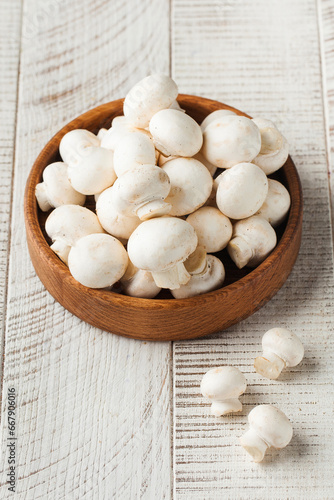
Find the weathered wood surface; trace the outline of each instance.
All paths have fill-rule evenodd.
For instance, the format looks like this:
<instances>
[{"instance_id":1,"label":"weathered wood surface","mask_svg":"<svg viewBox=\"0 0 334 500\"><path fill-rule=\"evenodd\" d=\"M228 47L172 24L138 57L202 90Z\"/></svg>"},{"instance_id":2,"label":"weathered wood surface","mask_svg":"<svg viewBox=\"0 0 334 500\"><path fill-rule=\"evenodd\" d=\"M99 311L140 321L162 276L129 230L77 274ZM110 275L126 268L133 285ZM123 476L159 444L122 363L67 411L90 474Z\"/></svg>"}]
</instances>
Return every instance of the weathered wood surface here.
<instances>
[{"instance_id":1,"label":"weathered wood surface","mask_svg":"<svg viewBox=\"0 0 334 500\"><path fill-rule=\"evenodd\" d=\"M169 71L169 3L157 1L109 2L84 0L66 3L53 0L25 0L24 6L21 66L20 73L12 221L13 228L11 240L3 392L5 398L9 386L15 387L18 394L17 423L17 497L38 499L117 498L169 498L171 482L170 421L170 344L158 343L153 346L144 342L126 340L94 329L66 312L45 290L36 276L29 259L24 235L23 196L26 179L32 164L41 148L53 134L71 119L96 105L120 97L138 80L155 69L165 72ZM4 470L7 438L6 409L4 404L3 429ZM3 495L10 494L5 484L6 478L2 474L1 479Z\"/></svg>"},{"instance_id":2,"label":"weathered wood surface","mask_svg":"<svg viewBox=\"0 0 334 500\"><path fill-rule=\"evenodd\" d=\"M278 499L333 498L332 465L333 436L328 433L328 423L333 419L333 397L331 387L334 373L333 362L332 318L334 314L333 275L326 150L316 3L312 1L286 0L279 2L210 2L175 0L173 14L173 76L179 84L180 90L222 100L255 116L273 117L291 143L291 151L302 180L305 208L302 248L294 271L281 291L263 308L252 317L209 340L174 343L173 355L174 401L174 489L176 498L210 499ZM258 403L272 403L286 412L293 424L295 435L290 445L283 451L270 453L262 466L252 464L238 443L238 439L247 427L247 414ZM306 356L301 366L283 375L278 382L267 381L253 372L253 360L260 350L261 338L265 331L276 325L286 326L297 333L305 344ZM244 410L241 416L213 418L199 390L202 375L210 368L222 364L236 365L245 373L249 386L243 398Z\"/></svg>"},{"instance_id":3,"label":"weathered wood surface","mask_svg":"<svg viewBox=\"0 0 334 500\"><path fill-rule=\"evenodd\" d=\"M20 29L20 1L7 2L0 22L15 35L11 63L6 63L9 52L1 42L1 96L8 108L1 107L1 155L1 204L2 278L10 261L7 289L2 279L2 296L7 292L7 312L3 388L4 402L8 387L15 386L18 395L17 424L17 499L136 499L258 499L330 499L334 497L332 482L333 440L331 429L333 418L333 275L329 194L327 166L332 167L333 156L326 158L326 137L333 142L332 55L333 6L330 0L239 1L173 0L171 21L169 0L117 2L78 0L66 3L59 0L24 0L18 102L13 91L18 68L18 44L16 36ZM22 209L23 189L31 165L45 142L70 119L99 104L122 96L134 82L154 70L168 72L170 67L181 91L221 100L254 115L268 116L276 121L291 143L291 152L301 176L305 201L304 233L300 257L286 285L264 308L242 323L208 339L186 342L153 344L119 338L84 324L55 303L36 277L26 250ZM263 465L254 465L238 445L238 437L245 431L248 411L258 403L273 403L289 415L296 434L287 449L270 452ZM258 354L262 334L277 323L292 328L304 342L306 353L303 363L272 383L253 373L252 360ZM223 364L237 365L247 376L248 389L242 400L245 409L241 415L214 419L199 392L200 377L211 367ZM2 451L1 498L11 495L6 486L8 429L5 403L2 410ZM11 166L16 104L18 108L12 212L10 216L10 202ZM8 254L6 244L10 217L13 230ZM6 14L14 23L6 23Z\"/></svg>"},{"instance_id":4,"label":"weathered wood surface","mask_svg":"<svg viewBox=\"0 0 334 500\"><path fill-rule=\"evenodd\" d=\"M324 116L326 127L326 134L328 157L329 177L330 181L331 197L332 221L334 220L334 4L332 0L318 0L319 14L319 39L322 64L323 86Z\"/></svg>"},{"instance_id":5,"label":"weathered wood surface","mask_svg":"<svg viewBox=\"0 0 334 500\"><path fill-rule=\"evenodd\" d=\"M17 95L17 83L19 67L19 57L21 26L21 1L9 2L1 0L0 5L1 12L0 23L0 59L1 63L0 80L0 330L1 334L0 349L1 361L3 357L4 337L6 309L7 275L9 255L10 219L12 183L16 117ZM3 362L0 366L0 380L2 377Z\"/></svg>"}]
</instances>

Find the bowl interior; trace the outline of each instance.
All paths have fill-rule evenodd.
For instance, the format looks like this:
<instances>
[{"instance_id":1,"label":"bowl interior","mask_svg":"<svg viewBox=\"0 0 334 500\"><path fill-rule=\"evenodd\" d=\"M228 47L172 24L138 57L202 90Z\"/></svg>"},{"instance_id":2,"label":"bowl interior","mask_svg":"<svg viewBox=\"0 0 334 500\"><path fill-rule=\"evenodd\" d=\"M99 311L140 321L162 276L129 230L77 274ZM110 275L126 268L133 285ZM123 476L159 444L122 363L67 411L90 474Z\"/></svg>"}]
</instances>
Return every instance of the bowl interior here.
<instances>
[{"instance_id":1,"label":"bowl interior","mask_svg":"<svg viewBox=\"0 0 334 500\"><path fill-rule=\"evenodd\" d=\"M24 207L27 239L30 255L37 274L47 289L60 304L83 320L103 330L133 338L149 340L177 340L195 338L222 330L238 322L252 314L268 301L281 287L290 273L298 254L301 239L302 217L302 192L298 173L290 156L282 169L271 177L277 179L285 185L291 196L291 205L289 215L285 222L277 228L278 244L266 260L254 269L245 268L241 270L237 269L225 250L216 254L223 261L226 271L226 278L223 287L215 291L185 299L173 299L169 291L164 290L154 299L135 298L110 291L87 288L74 280L67 267L54 253L50 248L49 241L44 229L48 213L43 213L38 209L35 194L36 184L41 181L44 168L50 163L60 160L59 145L61 138L72 129L84 128L96 133L102 127L109 128L112 120L115 116L122 115L123 98L100 106L76 118L59 131L45 146L36 160L32 168L26 184ZM216 101L195 96L179 95L178 100L181 106L199 123L211 112L220 109L229 109L240 115L248 116L238 110ZM95 205L93 197L87 197L87 207L94 211Z\"/></svg>"},{"instance_id":2,"label":"bowl interior","mask_svg":"<svg viewBox=\"0 0 334 500\"><path fill-rule=\"evenodd\" d=\"M200 124L209 113L217 109L230 109L240 115L249 116L242 112L224 104L202 98L197 98L196 106L192 101L188 102L187 95L183 98L179 99L184 110ZM114 101L109 115L106 118L105 114L83 117L80 126L96 134L100 128L110 128L112 119L123 114L123 100ZM248 268L238 269L231 259L226 249L214 254L224 263L226 275L223 288L241 279L254 271L254 269ZM45 231L45 222L50 212L43 212L38 209L38 221L44 237L50 246L51 241ZM289 191L289 185L285 170L281 169L268 177L280 181ZM48 158L44 168L50 163L57 161L62 161L58 150L55 150ZM288 220L287 218L280 226L276 228L277 237L279 242L286 228ZM159 299L170 299L175 300L168 290L163 289L154 300ZM93 196L88 196L86 202L85 206L95 212L95 202ZM220 174L223 169L218 169L214 177ZM72 128L66 127L66 133ZM116 291L118 287L117 283L114 287ZM54 138L56 143L59 138Z\"/></svg>"}]
</instances>

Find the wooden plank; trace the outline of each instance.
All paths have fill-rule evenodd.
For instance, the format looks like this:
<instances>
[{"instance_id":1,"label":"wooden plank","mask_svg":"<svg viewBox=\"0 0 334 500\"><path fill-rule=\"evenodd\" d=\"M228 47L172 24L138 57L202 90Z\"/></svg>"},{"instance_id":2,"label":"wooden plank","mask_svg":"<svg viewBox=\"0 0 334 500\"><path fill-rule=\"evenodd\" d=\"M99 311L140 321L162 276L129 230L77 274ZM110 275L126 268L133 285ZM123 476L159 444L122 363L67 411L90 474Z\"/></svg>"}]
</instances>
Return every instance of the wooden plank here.
<instances>
[{"instance_id":1,"label":"wooden plank","mask_svg":"<svg viewBox=\"0 0 334 500\"><path fill-rule=\"evenodd\" d=\"M290 142L292 156L300 173L304 192L305 210L302 247L296 266L284 287L266 306L246 321L206 340L174 343L174 491L176 499L279 499L332 498L333 437L329 431L333 417L333 395L330 389L333 378L333 271L324 121L316 4L312 1L284 0L275 3L262 0L242 2L210 2L175 0L173 10L172 75L178 83L181 91L215 98L249 113L270 118L276 122ZM239 445L238 439L247 427L247 415L254 405L270 402L285 411L293 423L295 437L285 450L270 452L262 465L253 464ZM306 355L302 364L284 375L276 382L268 381L254 373L252 366L254 358L260 351L261 336L274 325L286 326L298 334L305 345ZM237 366L245 373L249 386L242 399L244 409L241 415L217 418L210 416L208 405L201 396L199 388L202 376L211 367L225 364Z\"/></svg>"},{"instance_id":2,"label":"wooden plank","mask_svg":"<svg viewBox=\"0 0 334 500\"><path fill-rule=\"evenodd\" d=\"M79 114L103 102L122 97L135 82L153 71L169 72L169 2L164 0L135 0L130 3L119 0L114 2L79 0L66 3L55 0L25 0L24 5L23 36L13 210L13 233L11 245L3 395L6 400L8 388L15 387L17 394L17 492L21 498L67 498L170 498L170 343L151 344L123 339L90 327L68 313L47 294L35 274L26 250L22 204L25 181L31 165L44 144L60 127ZM4 404L3 423L3 444L8 436ZM3 474L1 480L3 491L7 490ZM8 473L7 461L3 460L5 468Z\"/></svg>"},{"instance_id":3,"label":"wooden plank","mask_svg":"<svg viewBox=\"0 0 334 500\"><path fill-rule=\"evenodd\" d=\"M334 127L334 5L332 0L318 0L319 18L319 32L321 53L323 80L323 94L325 117L327 143L328 165L328 171L331 194L332 224L333 228L334 214Z\"/></svg>"},{"instance_id":4,"label":"wooden plank","mask_svg":"<svg viewBox=\"0 0 334 500\"><path fill-rule=\"evenodd\" d=\"M11 196L13 167L13 156L15 137L16 107L17 101L17 85L19 66L19 56L21 25L21 0L10 2L0 0L1 17L0 22L0 59L1 63L0 80L0 202L0 330L1 334L0 345L0 356L3 360L5 314L7 282L8 256L10 229ZM0 380L2 380L2 361L0 367Z\"/></svg>"}]
</instances>

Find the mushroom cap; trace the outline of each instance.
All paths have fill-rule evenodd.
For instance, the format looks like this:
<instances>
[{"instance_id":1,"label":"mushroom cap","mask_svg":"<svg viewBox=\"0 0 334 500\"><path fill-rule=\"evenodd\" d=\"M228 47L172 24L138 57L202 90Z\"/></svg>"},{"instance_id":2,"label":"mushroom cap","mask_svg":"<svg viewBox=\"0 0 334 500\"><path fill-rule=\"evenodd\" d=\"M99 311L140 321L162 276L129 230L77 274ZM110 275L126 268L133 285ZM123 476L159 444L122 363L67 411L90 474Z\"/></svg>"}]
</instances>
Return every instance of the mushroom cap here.
<instances>
[{"instance_id":1,"label":"mushroom cap","mask_svg":"<svg viewBox=\"0 0 334 500\"><path fill-rule=\"evenodd\" d=\"M287 140L280 132L271 120L260 118L253 118L252 121L257 125L260 130L261 136L261 149L258 155L252 161L257 165L268 175L276 171L284 165L288 157L289 147Z\"/></svg>"},{"instance_id":2,"label":"mushroom cap","mask_svg":"<svg viewBox=\"0 0 334 500\"><path fill-rule=\"evenodd\" d=\"M227 249L230 256L237 266L241 268L238 264L239 260L243 261L243 254L242 256L243 247L235 247L235 240L240 239L242 240L251 253L251 256L245 265L251 267L255 267L267 257L276 245L277 241L276 232L269 223L261 216L254 215L254 216L236 222L233 227L233 233L232 238L228 244Z\"/></svg>"},{"instance_id":3,"label":"mushroom cap","mask_svg":"<svg viewBox=\"0 0 334 500\"><path fill-rule=\"evenodd\" d=\"M290 195L288 191L283 184L278 181L272 179L268 179L268 193L266 198L263 204L256 214L261 216L267 220L274 228L281 224L287 215L290 207L291 201Z\"/></svg>"},{"instance_id":4,"label":"mushroom cap","mask_svg":"<svg viewBox=\"0 0 334 500\"><path fill-rule=\"evenodd\" d=\"M128 93L125 98L123 107L124 115L127 119L137 127L144 128L148 126L153 115L159 111L168 108L172 105L178 94L178 88L175 82L169 76L161 74L152 74L143 79L134 86Z\"/></svg>"},{"instance_id":5,"label":"mushroom cap","mask_svg":"<svg viewBox=\"0 0 334 500\"><path fill-rule=\"evenodd\" d=\"M55 162L46 167L43 172L43 178L45 190L50 203L54 207L58 207L62 205L74 204L77 205L84 205L86 196L76 191L72 186L67 176L67 165L62 162Z\"/></svg>"},{"instance_id":6,"label":"mushroom cap","mask_svg":"<svg viewBox=\"0 0 334 500\"><path fill-rule=\"evenodd\" d=\"M83 129L76 129L70 131L64 135L60 142L59 148L59 152L62 159L68 166L74 162L75 164L81 156L85 154L85 149L92 146L96 147L100 146L100 140L91 132L87 130Z\"/></svg>"},{"instance_id":7,"label":"mushroom cap","mask_svg":"<svg viewBox=\"0 0 334 500\"><path fill-rule=\"evenodd\" d=\"M136 167L120 176L116 181L113 187L113 197L115 206L120 212L127 215L135 215L137 208L154 200L163 200L167 197L171 187L170 181L168 175L160 168L154 165L143 165L139 167ZM171 209L168 206L168 211Z\"/></svg>"},{"instance_id":8,"label":"mushroom cap","mask_svg":"<svg viewBox=\"0 0 334 500\"><path fill-rule=\"evenodd\" d=\"M114 186L112 186L104 191L100 194L96 203L96 212L101 225L108 233L121 240L128 240L128 239L132 233L141 222L137 216L128 216L120 213L117 209L114 202L113 195Z\"/></svg>"},{"instance_id":9,"label":"mushroom cap","mask_svg":"<svg viewBox=\"0 0 334 500\"><path fill-rule=\"evenodd\" d=\"M222 109L211 112L203 121L202 120L201 127L203 133L204 131L209 124L218 119L225 116L232 115L237 115L232 110Z\"/></svg>"},{"instance_id":10,"label":"mushroom cap","mask_svg":"<svg viewBox=\"0 0 334 500\"><path fill-rule=\"evenodd\" d=\"M135 273L131 278L125 280L121 279L123 290L125 294L133 297L144 298L148 299L153 298L160 292L161 288L157 286L153 278L151 273L148 271L139 269Z\"/></svg>"},{"instance_id":11,"label":"mushroom cap","mask_svg":"<svg viewBox=\"0 0 334 500\"><path fill-rule=\"evenodd\" d=\"M216 199L217 205L221 212L231 219L243 219L249 217L257 212L263 204L266 198L268 191L268 180L262 169L251 163L240 163L221 173L217 192Z\"/></svg>"},{"instance_id":12,"label":"mushroom cap","mask_svg":"<svg viewBox=\"0 0 334 500\"><path fill-rule=\"evenodd\" d=\"M175 299L191 297L215 290L221 287L225 278L225 271L223 263L216 257L212 255L207 255L207 261L205 271L202 273L192 275L188 283L181 285L179 289L170 290Z\"/></svg>"},{"instance_id":13,"label":"mushroom cap","mask_svg":"<svg viewBox=\"0 0 334 500\"><path fill-rule=\"evenodd\" d=\"M177 110L173 109L163 109L155 114L150 120L149 129L154 141L156 148L165 155L179 156L184 157L191 157L200 151L203 141L202 130L195 120L185 113L181 113Z\"/></svg>"},{"instance_id":14,"label":"mushroom cap","mask_svg":"<svg viewBox=\"0 0 334 500\"><path fill-rule=\"evenodd\" d=\"M182 109L177 100L174 100L170 106L169 105L169 109L174 109L180 111L184 113L187 112L183 109Z\"/></svg>"},{"instance_id":15,"label":"mushroom cap","mask_svg":"<svg viewBox=\"0 0 334 500\"><path fill-rule=\"evenodd\" d=\"M196 210L206 202L211 193L213 181L208 169L200 162L192 158L178 158L165 163L161 170L169 177L171 185L170 191L165 201L173 206L169 215L180 216L188 214Z\"/></svg>"},{"instance_id":16,"label":"mushroom cap","mask_svg":"<svg viewBox=\"0 0 334 500\"><path fill-rule=\"evenodd\" d=\"M201 392L204 397L214 400L221 400L234 398L238 398L241 394L245 392L247 385L246 379L242 372L237 368L230 366L222 366L220 367L210 369L204 376L201 383Z\"/></svg>"},{"instance_id":17,"label":"mushroom cap","mask_svg":"<svg viewBox=\"0 0 334 500\"><path fill-rule=\"evenodd\" d=\"M63 205L54 209L47 218L45 224L45 228L46 232L53 242L58 239L65 241L68 245L73 246L77 240L89 234L96 233L105 233L97 217L93 212L86 208L78 205Z\"/></svg>"},{"instance_id":18,"label":"mushroom cap","mask_svg":"<svg viewBox=\"0 0 334 500\"><path fill-rule=\"evenodd\" d=\"M118 177L130 170L141 165L150 164L154 165L156 160L155 154L155 150L153 142L148 135L140 132L134 132L125 135L120 139L114 150L114 169Z\"/></svg>"},{"instance_id":19,"label":"mushroom cap","mask_svg":"<svg viewBox=\"0 0 334 500\"><path fill-rule=\"evenodd\" d=\"M239 163L246 162L250 162L259 154L261 147L261 135L259 130L255 123L247 117L235 115L227 115L212 121L205 129L203 136L203 146L201 152L209 162L218 167L223 168L230 168Z\"/></svg>"},{"instance_id":20,"label":"mushroom cap","mask_svg":"<svg viewBox=\"0 0 334 500\"><path fill-rule=\"evenodd\" d=\"M108 129L104 128L100 128L97 134L97 138L101 141L102 139L105 135L106 134Z\"/></svg>"},{"instance_id":21,"label":"mushroom cap","mask_svg":"<svg viewBox=\"0 0 334 500\"><path fill-rule=\"evenodd\" d=\"M77 162L72 162L68 167L68 175L71 185L79 192L88 195L93 195L101 192L111 186L116 179L116 176L113 165L113 152L107 149L100 147L95 147L91 146L86 148L83 155L77 158Z\"/></svg>"},{"instance_id":22,"label":"mushroom cap","mask_svg":"<svg viewBox=\"0 0 334 500\"><path fill-rule=\"evenodd\" d=\"M200 151L195 155L194 154L193 158L198 160L199 161L208 169L211 175L213 177L217 170L217 167L209 162Z\"/></svg>"},{"instance_id":23,"label":"mushroom cap","mask_svg":"<svg viewBox=\"0 0 334 500\"><path fill-rule=\"evenodd\" d=\"M268 445L278 449L283 448L288 445L291 440L293 433L293 429L290 421L282 411L271 405L258 405L249 413L248 418L250 426L262 440L264 440Z\"/></svg>"},{"instance_id":24,"label":"mushroom cap","mask_svg":"<svg viewBox=\"0 0 334 500\"><path fill-rule=\"evenodd\" d=\"M160 167L164 166L164 164L172 160L179 158L178 156L166 156L161 153L159 153L157 165Z\"/></svg>"},{"instance_id":25,"label":"mushroom cap","mask_svg":"<svg viewBox=\"0 0 334 500\"><path fill-rule=\"evenodd\" d=\"M83 285L92 288L103 288L111 286L119 280L125 272L128 264L128 255L122 244L117 239L110 235L104 234L92 234L79 239L69 252L68 260L69 270L74 278Z\"/></svg>"},{"instance_id":26,"label":"mushroom cap","mask_svg":"<svg viewBox=\"0 0 334 500\"><path fill-rule=\"evenodd\" d=\"M181 219L166 216L148 220L141 223L130 236L127 247L130 260L137 268L156 272L168 270L176 264L181 263L196 249L197 243L197 236L195 231L192 226L185 221Z\"/></svg>"},{"instance_id":27,"label":"mushroom cap","mask_svg":"<svg viewBox=\"0 0 334 500\"><path fill-rule=\"evenodd\" d=\"M269 350L284 360L286 366L291 367L297 366L302 360L304 356L304 348L302 343L298 337L294 333L289 330L284 328L278 327L271 329L265 333L262 339L262 345L264 352Z\"/></svg>"},{"instance_id":28,"label":"mushroom cap","mask_svg":"<svg viewBox=\"0 0 334 500\"><path fill-rule=\"evenodd\" d=\"M233 232L232 224L229 219L218 209L214 207L206 206L200 208L188 216L186 220L194 227L198 237L198 244L204 247L208 253L218 252L226 247L232 236L232 230Z\"/></svg>"}]
</instances>

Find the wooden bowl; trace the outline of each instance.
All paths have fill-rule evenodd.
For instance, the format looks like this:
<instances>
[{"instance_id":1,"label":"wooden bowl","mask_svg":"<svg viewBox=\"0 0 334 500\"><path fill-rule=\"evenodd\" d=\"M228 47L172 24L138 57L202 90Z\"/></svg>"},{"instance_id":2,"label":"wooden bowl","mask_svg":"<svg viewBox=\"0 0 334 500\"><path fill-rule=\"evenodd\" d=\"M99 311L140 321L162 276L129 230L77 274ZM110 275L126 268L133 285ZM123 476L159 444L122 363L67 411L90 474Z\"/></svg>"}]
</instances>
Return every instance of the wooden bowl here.
<instances>
[{"instance_id":1,"label":"wooden bowl","mask_svg":"<svg viewBox=\"0 0 334 500\"><path fill-rule=\"evenodd\" d=\"M34 164L26 184L24 207L28 246L32 262L41 281L56 300L76 316L98 328L123 336L146 340L174 340L189 339L204 336L227 328L252 314L272 298L285 282L296 260L300 246L302 226L302 192L299 177L291 157L275 177L287 187L291 196L291 206L288 219L277 231L279 241L277 246L264 262L255 269L238 270L229 258L227 252L223 251L218 254L223 260L226 271L226 279L223 287L216 291L185 299L172 299L170 293L165 290L156 299L143 299L130 297L109 291L86 288L74 279L66 266L51 250L43 228L46 217L38 208L35 197L35 186L41 181L43 169L49 164L60 160L58 149L60 141L64 134L73 129L82 128L95 132L104 126L109 127L113 117L122 114L123 99L120 99L100 106L83 114L69 123L54 136L43 149ZM248 116L241 112L217 101L189 95L179 95L178 100L181 106L199 123L211 112L220 109L230 109L241 115Z\"/></svg>"}]
</instances>

